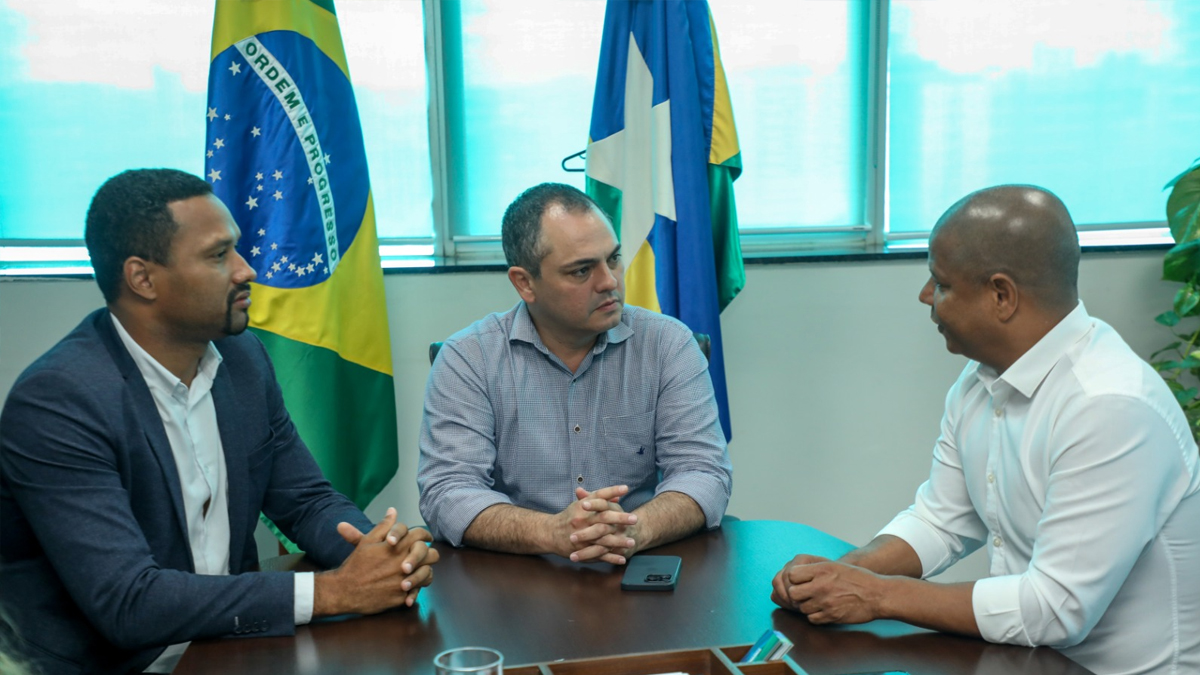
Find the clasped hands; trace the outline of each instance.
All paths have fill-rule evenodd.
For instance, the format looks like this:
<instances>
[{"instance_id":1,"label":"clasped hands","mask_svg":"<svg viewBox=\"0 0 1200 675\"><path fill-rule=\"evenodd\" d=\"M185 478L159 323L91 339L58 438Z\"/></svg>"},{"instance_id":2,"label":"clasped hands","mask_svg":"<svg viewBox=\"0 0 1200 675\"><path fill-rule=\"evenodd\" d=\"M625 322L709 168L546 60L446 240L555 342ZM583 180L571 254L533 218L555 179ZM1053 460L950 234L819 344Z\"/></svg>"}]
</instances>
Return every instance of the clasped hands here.
<instances>
[{"instance_id":1,"label":"clasped hands","mask_svg":"<svg viewBox=\"0 0 1200 675\"><path fill-rule=\"evenodd\" d=\"M590 493L582 488L575 488L576 500L556 516L555 539L558 552L576 562L606 562L622 566L638 549L638 515L624 511L618 503L621 497L628 493L628 486L618 485L599 489Z\"/></svg>"},{"instance_id":2,"label":"clasped hands","mask_svg":"<svg viewBox=\"0 0 1200 675\"><path fill-rule=\"evenodd\" d=\"M811 555L798 555L783 568L773 579L772 601L781 607L802 613L812 624L858 624L885 617L880 613L881 601L884 596L884 578L864 568Z\"/></svg>"},{"instance_id":3,"label":"clasped hands","mask_svg":"<svg viewBox=\"0 0 1200 675\"><path fill-rule=\"evenodd\" d=\"M433 578L432 566L441 558L439 552L427 545L433 537L426 529L409 527L397 521L396 509L390 507L383 519L365 535L350 523L342 522L337 525L338 533L356 548L337 569L317 574L314 583L314 617L349 613L373 614L402 605L413 606L421 588L429 585Z\"/></svg>"}]
</instances>

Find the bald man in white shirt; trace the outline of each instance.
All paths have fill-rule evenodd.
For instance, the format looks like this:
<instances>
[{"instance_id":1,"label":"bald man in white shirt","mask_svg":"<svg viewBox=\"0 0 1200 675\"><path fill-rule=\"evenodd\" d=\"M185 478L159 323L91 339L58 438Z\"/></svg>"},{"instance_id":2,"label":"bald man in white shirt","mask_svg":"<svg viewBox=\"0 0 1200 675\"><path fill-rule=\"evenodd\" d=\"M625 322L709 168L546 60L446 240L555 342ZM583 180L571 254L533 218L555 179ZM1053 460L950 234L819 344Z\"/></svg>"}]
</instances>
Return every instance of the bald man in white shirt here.
<instances>
[{"instance_id":1,"label":"bald man in white shirt","mask_svg":"<svg viewBox=\"0 0 1200 675\"><path fill-rule=\"evenodd\" d=\"M885 618L1002 643L1052 646L1100 675L1200 673L1200 472L1197 451L1187 420L1164 382L1107 324L1089 316L1077 296L1078 236L1065 206L1052 193L1030 186L999 186L970 194L944 214L930 236L930 278L919 294L950 351L972 359L948 394L930 477L918 490L914 504L888 524L873 541L833 562L815 556L797 555L773 579L773 598L780 606L803 613L813 624L856 623ZM924 581L985 544L990 576L973 583L941 584Z\"/></svg>"}]
</instances>

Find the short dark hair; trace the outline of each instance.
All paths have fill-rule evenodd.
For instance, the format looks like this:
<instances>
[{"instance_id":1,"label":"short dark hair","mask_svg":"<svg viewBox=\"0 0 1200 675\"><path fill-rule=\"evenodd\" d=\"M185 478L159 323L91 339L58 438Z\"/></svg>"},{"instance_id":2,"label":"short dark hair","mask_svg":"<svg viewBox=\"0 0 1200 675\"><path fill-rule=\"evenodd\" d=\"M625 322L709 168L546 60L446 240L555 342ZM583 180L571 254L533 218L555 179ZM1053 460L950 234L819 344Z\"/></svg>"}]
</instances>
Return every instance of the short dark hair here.
<instances>
[{"instance_id":1,"label":"short dark hair","mask_svg":"<svg viewBox=\"0 0 1200 675\"><path fill-rule=\"evenodd\" d=\"M95 193L86 216L85 240L97 283L107 303L114 303L119 296L124 263L131 255L161 264L167 264L172 239L178 227L168 207L170 203L213 193L212 187L202 178L174 169L136 169L123 172L107 180Z\"/></svg>"},{"instance_id":2,"label":"short dark hair","mask_svg":"<svg viewBox=\"0 0 1200 675\"><path fill-rule=\"evenodd\" d=\"M559 183L543 183L523 191L507 208L502 219L502 244L508 266L523 267L536 278L540 276L540 263L547 253L540 244L541 218L551 206L557 205L574 214L594 210L609 219L592 198L575 187Z\"/></svg>"}]
</instances>

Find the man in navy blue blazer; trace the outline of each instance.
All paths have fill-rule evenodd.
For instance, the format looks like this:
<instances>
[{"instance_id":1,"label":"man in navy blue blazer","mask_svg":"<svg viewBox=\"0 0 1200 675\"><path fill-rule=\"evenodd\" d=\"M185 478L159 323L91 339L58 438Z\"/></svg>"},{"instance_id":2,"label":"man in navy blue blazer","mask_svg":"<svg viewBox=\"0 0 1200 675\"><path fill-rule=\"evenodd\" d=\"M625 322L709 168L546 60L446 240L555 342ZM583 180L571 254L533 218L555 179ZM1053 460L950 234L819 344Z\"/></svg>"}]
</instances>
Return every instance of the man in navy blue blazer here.
<instances>
[{"instance_id":1,"label":"man in navy blue blazer","mask_svg":"<svg viewBox=\"0 0 1200 675\"><path fill-rule=\"evenodd\" d=\"M235 249L240 233L230 213L203 179L171 169L127 171L109 180L97 193L88 212L86 241L107 308L96 311L20 376L0 413L0 599L13 621L21 651L46 673L169 672L189 640L229 636L280 636L316 617L350 613L370 614L413 603L438 557L427 531L398 524L393 508L377 526L326 481L290 420L270 361L259 339L245 332L253 271ZM258 560L253 533L260 510L328 573L252 572Z\"/></svg>"}]
</instances>

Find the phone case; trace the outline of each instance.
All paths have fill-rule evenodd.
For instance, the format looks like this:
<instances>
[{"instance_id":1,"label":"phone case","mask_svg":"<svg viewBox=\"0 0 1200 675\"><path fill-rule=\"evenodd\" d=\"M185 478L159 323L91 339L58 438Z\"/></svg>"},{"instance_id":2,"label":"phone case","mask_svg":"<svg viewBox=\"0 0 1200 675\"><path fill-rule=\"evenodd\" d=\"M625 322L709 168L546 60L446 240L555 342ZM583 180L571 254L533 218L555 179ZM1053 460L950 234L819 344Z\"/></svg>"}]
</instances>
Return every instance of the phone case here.
<instances>
[{"instance_id":1,"label":"phone case","mask_svg":"<svg viewBox=\"0 0 1200 675\"><path fill-rule=\"evenodd\" d=\"M645 590L666 591L675 589L681 566L681 558L677 556L640 555L632 557L628 562L621 584L622 590Z\"/></svg>"}]
</instances>

